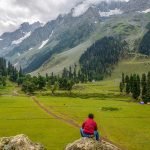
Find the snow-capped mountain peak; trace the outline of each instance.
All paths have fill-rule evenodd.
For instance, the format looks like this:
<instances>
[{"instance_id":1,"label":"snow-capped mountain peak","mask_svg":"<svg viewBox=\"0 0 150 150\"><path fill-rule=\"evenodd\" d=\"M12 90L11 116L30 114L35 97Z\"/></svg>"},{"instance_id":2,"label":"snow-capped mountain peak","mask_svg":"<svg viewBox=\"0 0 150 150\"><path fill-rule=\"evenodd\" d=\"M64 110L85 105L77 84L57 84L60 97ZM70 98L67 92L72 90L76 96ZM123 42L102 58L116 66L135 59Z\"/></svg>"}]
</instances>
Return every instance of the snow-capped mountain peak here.
<instances>
[{"instance_id":1,"label":"snow-capped mountain peak","mask_svg":"<svg viewBox=\"0 0 150 150\"><path fill-rule=\"evenodd\" d=\"M112 3L118 3L118 5L120 4L121 6L121 3L126 3L130 1L128 0L105 0L107 1L101 0L84 0L84 1L76 6L72 11L72 15L73 17L77 17L83 14L87 11L89 7L95 7L95 6L97 7L98 5L105 4L103 7L107 7L102 9L107 9L105 8L109 9L109 7L110 7ZM111 13L116 13L114 14L119 13L121 12L119 11L118 13L116 9L119 9L117 8L115 9L111 9L111 10L110 9ZM105 11L101 10L99 10L103 12ZM115 11L112 12L112 10L113 10ZM105 15L108 16L110 15Z\"/></svg>"}]
</instances>

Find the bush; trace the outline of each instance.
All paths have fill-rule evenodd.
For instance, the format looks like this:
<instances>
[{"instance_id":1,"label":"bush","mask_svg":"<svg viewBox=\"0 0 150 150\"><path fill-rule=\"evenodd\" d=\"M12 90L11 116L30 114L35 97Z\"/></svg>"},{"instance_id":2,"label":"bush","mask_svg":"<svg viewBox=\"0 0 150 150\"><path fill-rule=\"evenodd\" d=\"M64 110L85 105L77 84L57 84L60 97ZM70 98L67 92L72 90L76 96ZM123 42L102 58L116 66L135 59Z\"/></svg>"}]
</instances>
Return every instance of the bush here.
<instances>
[{"instance_id":1,"label":"bush","mask_svg":"<svg viewBox=\"0 0 150 150\"><path fill-rule=\"evenodd\" d=\"M111 107L102 107L101 110L104 111L119 111L119 108Z\"/></svg>"}]
</instances>

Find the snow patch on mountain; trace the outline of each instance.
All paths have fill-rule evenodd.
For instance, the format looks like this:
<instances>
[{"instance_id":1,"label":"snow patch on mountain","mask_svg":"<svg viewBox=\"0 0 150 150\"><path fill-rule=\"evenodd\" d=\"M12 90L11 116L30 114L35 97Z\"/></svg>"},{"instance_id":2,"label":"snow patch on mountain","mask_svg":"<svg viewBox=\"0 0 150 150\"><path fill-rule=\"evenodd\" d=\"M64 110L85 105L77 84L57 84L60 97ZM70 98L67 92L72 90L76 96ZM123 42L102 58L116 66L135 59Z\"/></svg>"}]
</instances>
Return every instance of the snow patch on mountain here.
<instances>
[{"instance_id":1,"label":"snow patch on mountain","mask_svg":"<svg viewBox=\"0 0 150 150\"><path fill-rule=\"evenodd\" d=\"M19 53L16 54L19 56L21 56L21 54Z\"/></svg>"},{"instance_id":2,"label":"snow patch on mountain","mask_svg":"<svg viewBox=\"0 0 150 150\"><path fill-rule=\"evenodd\" d=\"M54 31L52 30L51 34L50 34L49 38L53 36Z\"/></svg>"},{"instance_id":3,"label":"snow patch on mountain","mask_svg":"<svg viewBox=\"0 0 150 150\"><path fill-rule=\"evenodd\" d=\"M104 2L104 0L84 0L83 2L76 6L73 10L72 16L75 17L77 17L85 13L88 9L90 7L94 5L101 4L99 3ZM127 2L131 0L106 0L105 2L109 3L113 1L120 2Z\"/></svg>"},{"instance_id":4,"label":"snow patch on mountain","mask_svg":"<svg viewBox=\"0 0 150 150\"><path fill-rule=\"evenodd\" d=\"M116 8L117 9L111 10L110 10L107 12L103 12L99 11L101 17L109 17L113 15L119 15L123 13L121 10Z\"/></svg>"},{"instance_id":5,"label":"snow patch on mountain","mask_svg":"<svg viewBox=\"0 0 150 150\"><path fill-rule=\"evenodd\" d=\"M49 40L53 35L54 31L52 30L51 34L50 34L48 39L42 42L42 43L39 47L38 49L42 49L48 42Z\"/></svg>"},{"instance_id":6,"label":"snow patch on mountain","mask_svg":"<svg viewBox=\"0 0 150 150\"><path fill-rule=\"evenodd\" d=\"M1 42L3 39L0 39Z\"/></svg>"},{"instance_id":7,"label":"snow patch on mountain","mask_svg":"<svg viewBox=\"0 0 150 150\"><path fill-rule=\"evenodd\" d=\"M30 51L34 48L31 48L27 51Z\"/></svg>"},{"instance_id":8,"label":"snow patch on mountain","mask_svg":"<svg viewBox=\"0 0 150 150\"><path fill-rule=\"evenodd\" d=\"M41 49L48 43L49 39L46 40L42 42L42 43L38 49Z\"/></svg>"},{"instance_id":9,"label":"snow patch on mountain","mask_svg":"<svg viewBox=\"0 0 150 150\"><path fill-rule=\"evenodd\" d=\"M142 11L142 13L149 13L150 11L150 9L145 9L147 10Z\"/></svg>"},{"instance_id":10,"label":"snow patch on mountain","mask_svg":"<svg viewBox=\"0 0 150 150\"><path fill-rule=\"evenodd\" d=\"M12 40L12 45L16 45L20 44L20 43L31 35L31 32L26 33L22 38L21 38L17 40L13 41Z\"/></svg>"}]
</instances>

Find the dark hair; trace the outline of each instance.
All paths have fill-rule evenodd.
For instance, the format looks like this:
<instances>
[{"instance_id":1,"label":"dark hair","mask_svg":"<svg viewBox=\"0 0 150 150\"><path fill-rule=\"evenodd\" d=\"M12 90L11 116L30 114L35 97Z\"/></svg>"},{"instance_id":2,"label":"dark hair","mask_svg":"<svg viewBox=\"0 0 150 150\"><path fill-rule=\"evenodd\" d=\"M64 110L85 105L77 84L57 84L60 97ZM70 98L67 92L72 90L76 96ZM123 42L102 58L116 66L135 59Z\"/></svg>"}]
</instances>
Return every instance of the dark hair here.
<instances>
[{"instance_id":1,"label":"dark hair","mask_svg":"<svg viewBox=\"0 0 150 150\"><path fill-rule=\"evenodd\" d=\"M94 116L91 112L88 116L89 118L93 119L94 117Z\"/></svg>"}]
</instances>

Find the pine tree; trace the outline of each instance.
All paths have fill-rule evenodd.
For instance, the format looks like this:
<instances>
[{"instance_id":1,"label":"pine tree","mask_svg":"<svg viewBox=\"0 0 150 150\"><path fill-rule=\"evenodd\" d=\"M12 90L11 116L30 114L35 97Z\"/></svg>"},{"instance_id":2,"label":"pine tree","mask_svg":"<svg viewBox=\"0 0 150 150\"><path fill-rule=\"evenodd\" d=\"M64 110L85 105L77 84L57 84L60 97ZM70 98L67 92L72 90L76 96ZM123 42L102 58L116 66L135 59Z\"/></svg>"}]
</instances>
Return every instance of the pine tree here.
<instances>
[{"instance_id":1,"label":"pine tree","mask_svg":"<svg viewBox=\"0 0 150 150\"><path fill-rule=\"evenodd\" d=\"M69 79L72 79L72 69L70 65L69 70Z\"/></svg>"},{"instance_id":2,"label":"pine tree","mask_svg":"<svg viewBox=\"0 0 150 150\"><path fill-rule=\"evenodd\" d=\"M129 83L130 79L128 75L126 75L125 78L125 83Z\"/></svg>"},{"instance_id":3,"label":"pine tree","mask_svg":"<svg viewBox=\"0 0 150 150\"><path fill-rule=\"evenodd\" d=\"M128 81L126 84L126 93L129 94L130 92L130 83Z\"/></svg>"},{"instance_id":4,"label":"pine tree","mask_svg":"<svg viewBox=\"0 0 150 150\"><path fill-rule=\"evenodd\" d=\"M65 68L63 69L62 78L68 78L69 74L68 76L68 72L67 68Z\"/></svg>"},{"instance_id":5,"label":"pine tree","mask_svg":"<svg viewBox=\"0 0 150 150\"><path fill-rule=\"evenodd\" d=\"M125 84L125 77L123 72L122 75L122 86L124 92Z\"/></svg>"},{"instance_id":6,"label":"pine tree","mask_svg":"<svg viewBox=\"0 0 150 150\"><path fill-rule=\"evenodd\" d=\"M143 89L143 85L144 87L146 83L146 74L144 73L142 74L141 85Z\"/></svg>"},{"instance_id":7,"label":"pine tree","mask_svg":"<svg viewBox=\"0 0 150 150\"><path fill-rule=\"evenodd\" d=\"M120 92L122 93L124 88L123 84L124 83L120 82Z\"/></svg>"},{"instance_id":8,"label":"pine tree","mask_svg":"<svg viewBox=\"0 0 150 150\"><path fill-rule=\"evenodd\" d=\"M130 92L130 79L128 75L127 74L125 78L126 88L126 93L129 94Z\"/></svg>"},{"instance_id":9,"label":"pine tree","mask_svg":"<svg viewBox=\"0 0 150 150\"><path fill-rule=\"evenodd\" d=\"M141 92L142 96L143 101L144 100L146 96L147 91L147 87L146 74L144 74L146 73L142 74L141 84L142 90L142 94Z\"/></svg>"},{"instance_id":10,"label":"pine tree","mask_svg":"<svg viewBox=\"0 0 150 150\"><path fill-rule=\"evenodd\" d=\"M146 103L150 102L150 72L148 72L147 79L146 93L145 97L143 99L145 103Z\"/></svg>"},{"instance_id":11,"label":"pine tree","mask_svg":"<svg viewBox=\"0 0 150 150\"><path fill-rule=\"evenodd\" d=\"M138 76L135 74L133 76L133 90L132 95L134 99L137 99L140 95L140 89Z\"/></svg>"},{"instance_id":12,"label":"pine tree","mask_svg":"<svg viewBox=\"0 0 150 150\"><path fill-rule=\"evenodd\" d=\"M132 94L134 89L133 88L134 83L133 85L134 81L133 80L133 75L131 73L130 78L130 91Z\"/></svg>"},{"instance_id":13,"label":"pine tree","mask_svg":"<svg viewBox=\"0 0 150 150\"><path fill-rule=\"evenodd\" d=\"M141 84L140 77L137 73L137 92L138 98L140 96L141 92Z\"/></svg>"},{"instance_id":14,"label":"pine tree","mask_svg":"<svg viewBox=\"0 0 150 150\"><path fill-rule=\"evenodd\" d=\"M21 67L20 66L19 73L19 77L23 77L23 71Z\"/></svg>"}]
</instances>

